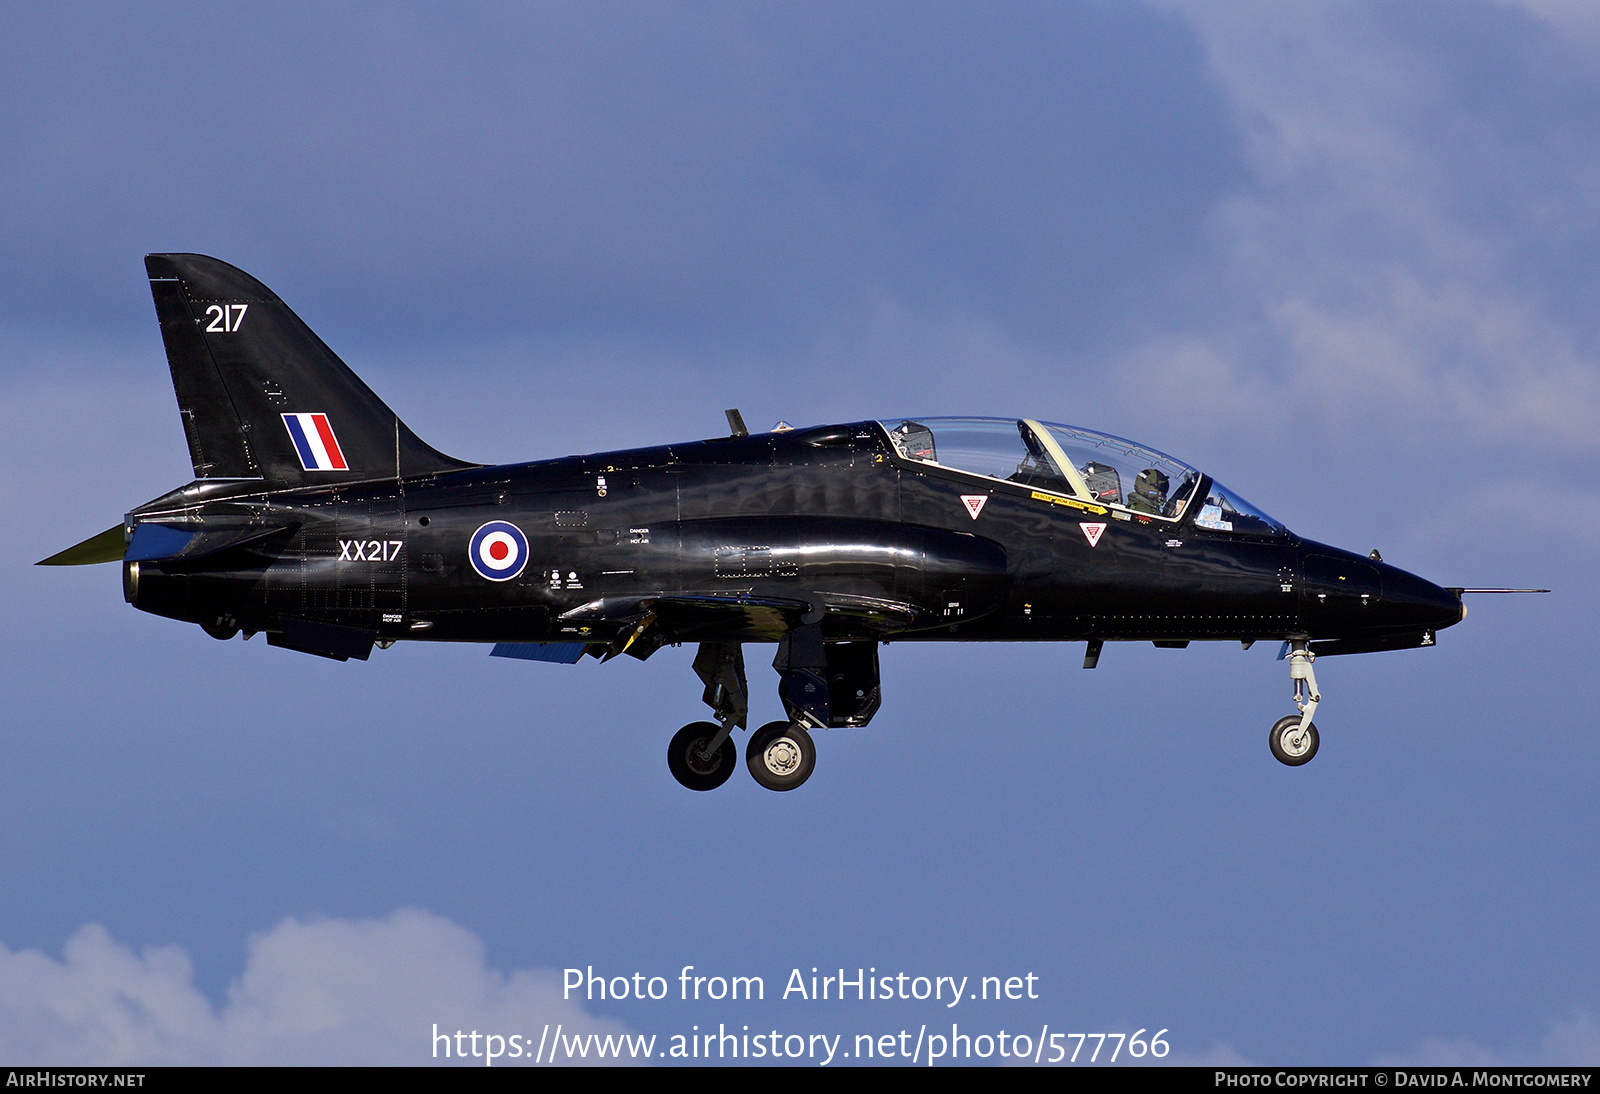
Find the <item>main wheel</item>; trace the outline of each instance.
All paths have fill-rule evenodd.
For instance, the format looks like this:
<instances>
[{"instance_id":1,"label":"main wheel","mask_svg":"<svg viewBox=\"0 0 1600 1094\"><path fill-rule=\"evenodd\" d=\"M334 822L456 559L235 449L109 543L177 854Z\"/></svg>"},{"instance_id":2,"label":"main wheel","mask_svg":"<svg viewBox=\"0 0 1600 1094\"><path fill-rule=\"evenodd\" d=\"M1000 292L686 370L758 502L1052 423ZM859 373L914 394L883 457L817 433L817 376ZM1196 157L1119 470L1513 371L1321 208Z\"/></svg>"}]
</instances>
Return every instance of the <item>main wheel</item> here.
<instances>
[{"instance_id":1,"label":"main wheel","mask_svg":"<svg viewBox=\"0 0 1600 1094\"><path fill-rule=\"evenodd\" d=\"M815 746L808 732L801 726L786 722L772 722L761 727L750 738L746 748L746 763L756 781L770 790L787 791L802 785L809 777L815 765Z\"/></svg>"},{"instance_id":2,"label":"main wheel","mask_svg":"<svg viewBox=\"0 0 1600 1094\"><path fill-rule=\"evenodd\" d=\"M706 744L720 732L720 727L710 722L696 722L685 726L674 735L669 745L667 757L669 769L676 780L686 788L698 791L707 791L717 788L727 781L737 764L738 754L737 747L731 737L725 739L716 752L708 758L702 756Z\"/></svg>"},{"instance_id":3,"label":"main wheel","mask_svg":"<svg viewBox=\"0 0 1600 1094\"><path fill-rule=\"evenodd\" d=\"M1315 755L1319 746L1319 736L1314 723L1307 726L1304 734L1299 731L1302 715L1292 715L1280 719L1272 728L1269 738L1269 746L1274 757L1285 765L1298 766L1309 762Z\"/></svg>"}]
</instances>

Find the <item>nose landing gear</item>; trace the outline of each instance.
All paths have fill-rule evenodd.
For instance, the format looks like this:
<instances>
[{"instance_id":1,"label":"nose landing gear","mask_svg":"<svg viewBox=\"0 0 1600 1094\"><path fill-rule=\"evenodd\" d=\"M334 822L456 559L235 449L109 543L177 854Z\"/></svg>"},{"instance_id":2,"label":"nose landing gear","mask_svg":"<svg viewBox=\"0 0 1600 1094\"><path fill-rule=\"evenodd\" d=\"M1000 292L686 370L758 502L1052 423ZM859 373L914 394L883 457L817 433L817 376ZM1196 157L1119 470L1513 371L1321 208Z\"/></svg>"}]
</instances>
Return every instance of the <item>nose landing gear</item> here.
<instances>
[{"instance_id":1,"label":"nose landing gear","mask_svg":"<svg viewBox=\"0 0 1600 1094\"><path fill-rule=\"evenodd\" d=\"M1295 702L1301 714L1284 717L1274 724L1269 735L1269 746L1274 758L1288 766L1301 766L1314 758L1319 746L1319 736L1312 720L1321 697L1312 666L1315 657L1304 638L1289 641L1290 649L1288 655Z\"/></svg>"}]
</instances>

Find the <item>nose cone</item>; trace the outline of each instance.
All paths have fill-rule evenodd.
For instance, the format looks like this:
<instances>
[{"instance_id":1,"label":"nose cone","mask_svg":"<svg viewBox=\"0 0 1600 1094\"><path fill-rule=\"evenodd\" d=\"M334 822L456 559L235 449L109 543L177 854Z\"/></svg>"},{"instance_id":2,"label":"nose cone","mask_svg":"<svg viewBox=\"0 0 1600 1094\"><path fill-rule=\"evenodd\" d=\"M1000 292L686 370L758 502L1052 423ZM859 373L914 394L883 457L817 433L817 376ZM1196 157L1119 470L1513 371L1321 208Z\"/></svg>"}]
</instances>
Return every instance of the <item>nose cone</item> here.
<instances>
[{"instance_id":1,"label":"nose cone","mask_svg":"<svg viewBox=\"0 0 1600 1094\"><path fill-rule=\"evenodd\" d=\"M1385 563L1323 544L1303 541L1303 569L1302 624L1315 636L1355 638L1443 629L1461 621L1464 611L1459 596L1414 574Z\"/></svg>"},{"instance_id":2,"label":"nose cone","mask_svg":"<svg viewBox=\"0 0 1600 1094\"><path fill-rule=\"evenodd\" d=\"M1463 602L1457 594L1404 570L1382 563L1375 563L1382 575L1384 624L1422 629L1443 629L1461 621L1465 614Z\"/></svg>"}]
</instances>

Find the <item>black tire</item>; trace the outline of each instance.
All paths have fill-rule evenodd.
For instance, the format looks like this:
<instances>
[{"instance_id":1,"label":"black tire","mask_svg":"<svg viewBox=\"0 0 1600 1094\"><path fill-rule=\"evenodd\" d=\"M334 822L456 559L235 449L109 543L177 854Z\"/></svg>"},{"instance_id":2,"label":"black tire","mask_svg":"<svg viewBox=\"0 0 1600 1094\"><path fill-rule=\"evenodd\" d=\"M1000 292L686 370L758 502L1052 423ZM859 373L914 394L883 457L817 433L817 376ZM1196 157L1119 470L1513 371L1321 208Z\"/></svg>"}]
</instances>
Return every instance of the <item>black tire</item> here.
<instances>
[{"instance_id":1,"label":"black tire","mask_svg":"<svg viewBox=\"0 0 1600 1094\"><path fill-rule=\"evenodd\" d=\"M729 736L709 761L700 758L704 747L720 730L719 726L710 722L696 722L685 726L672 737L667 754L668 767L675 779L686 788L697 791L713 790L726 782L737 765L738 753L736 744Z\"/></svg>"},{"instance_id":2,"label":"black tire","mask_svg":"<svg viewBox=\"0 0 1600 1094\"><path fill-rule=\"evenodd\" d=\"M1309 762L1316 755L1319 745L1319 736L1314 723L1308 725L1303 741L1297 740L1301 714L1281 718L1272 728L1269 737L1269 746L1273 755L1279 762L1289 766L1299 766Z\"/></svg>"},{"instance_id":3,"label":"black tire","mask_svg":"<svg viewBox=\"0 0 1600 1094\"><path fill-rule=\"evenodd\" d=\"M797 788L809 778L815 766L816 751L813 740L803 727L787 722L774 722L761 726L749 739L746 749L746 764L758 783L770 790L785 791Z\"/></svg>"}]
</instances>

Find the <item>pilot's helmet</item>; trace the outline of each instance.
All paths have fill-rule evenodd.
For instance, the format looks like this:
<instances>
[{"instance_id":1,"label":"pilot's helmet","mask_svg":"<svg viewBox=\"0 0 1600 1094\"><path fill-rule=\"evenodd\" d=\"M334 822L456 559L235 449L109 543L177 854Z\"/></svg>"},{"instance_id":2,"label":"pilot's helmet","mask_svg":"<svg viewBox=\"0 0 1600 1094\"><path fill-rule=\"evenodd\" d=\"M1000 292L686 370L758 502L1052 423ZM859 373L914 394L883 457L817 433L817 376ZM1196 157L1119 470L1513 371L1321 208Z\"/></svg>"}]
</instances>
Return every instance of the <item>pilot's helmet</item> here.
<instances>
[{"instance_id":1,"label":"pilot's helmet","mask_svg":"<svg viewBox=\"0 0 1600 1094\"><path fill-rule=\"evenodd\" d=\"M1128 504L1130 508L1159 514L1165 506L1170 482L1169 477L1159 469L1149 468L1140 472L1136 478L1133 489L1130 493Z\"/></svg>"}]
</instances>

